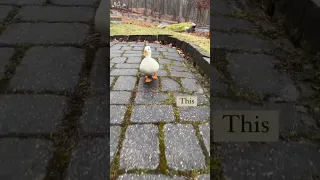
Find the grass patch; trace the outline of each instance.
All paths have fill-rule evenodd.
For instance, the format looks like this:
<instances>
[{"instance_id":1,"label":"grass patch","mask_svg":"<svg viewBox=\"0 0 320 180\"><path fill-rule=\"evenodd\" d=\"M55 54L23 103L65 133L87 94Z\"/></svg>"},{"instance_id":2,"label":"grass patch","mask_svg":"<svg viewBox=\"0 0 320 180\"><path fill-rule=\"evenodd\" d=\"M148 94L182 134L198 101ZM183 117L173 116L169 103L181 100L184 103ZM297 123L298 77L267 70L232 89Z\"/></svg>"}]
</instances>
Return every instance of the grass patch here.
<instances>
[{"instance_id":1,"label":"grass patch","mask_svg":"<svg viewBox=\"0 0 320 180\"><path fill-rule=\"evenodd\" d=\"M180 32L185 31L186 27L190 27L192 24L192 22L188 22L184 23L179 23L175 24L167 25L165 28L170 30Z\"/></svg>"},{"instance_id":2,"label":"grass patch","mask_svg":"<svg viewBox=\"0 0 320 180\"><path fill-rule=\"evenodd\" d=\"M110 24L110 34L111 36L118 35L164 35L166 34L171 35L176 38L182 39L195 44L207 51L209 54L210 52L210 39L208 39L204 37L195 36L190 34L184 33L179 33L169 29L161 29L154 27L144 27L132 24Z\"/></svg>"}]
</instances>

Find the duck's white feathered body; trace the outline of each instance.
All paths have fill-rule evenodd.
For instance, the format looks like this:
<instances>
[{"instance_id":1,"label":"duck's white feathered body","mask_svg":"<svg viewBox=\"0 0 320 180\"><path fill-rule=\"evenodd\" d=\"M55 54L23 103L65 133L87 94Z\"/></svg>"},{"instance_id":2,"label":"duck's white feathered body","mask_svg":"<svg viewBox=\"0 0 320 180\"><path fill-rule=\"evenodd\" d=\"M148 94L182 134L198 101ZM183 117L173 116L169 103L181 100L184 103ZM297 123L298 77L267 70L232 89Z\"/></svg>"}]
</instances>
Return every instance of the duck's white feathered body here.
<instances>
[{"instance_id":1,"label":"duck's white feathered body","mask_svg":"<svg viewBox=\"0 0 320 180\"><path fill-rule=\"evenodd\" d=\"M159 69L159 64L156 60L151 57L151 50L150 46L146 46L144 50L144 54L145 58L142 60L139 68L140 72L144 73L146 75L154 75Z\"/></svg>"},{"instance_id":2,"label":"duck's white feathered body","mask_svg":"<svg viewBox=\"0 0 320 180\"><path fill-rule=\"evenodd\" d=\"M159 70L159 63L154 59L150 57L147 57L143 59L140 65L140 69L139 67L140 72L141 72L147 75L152 75Z\"/></svg>"}]
</instances>

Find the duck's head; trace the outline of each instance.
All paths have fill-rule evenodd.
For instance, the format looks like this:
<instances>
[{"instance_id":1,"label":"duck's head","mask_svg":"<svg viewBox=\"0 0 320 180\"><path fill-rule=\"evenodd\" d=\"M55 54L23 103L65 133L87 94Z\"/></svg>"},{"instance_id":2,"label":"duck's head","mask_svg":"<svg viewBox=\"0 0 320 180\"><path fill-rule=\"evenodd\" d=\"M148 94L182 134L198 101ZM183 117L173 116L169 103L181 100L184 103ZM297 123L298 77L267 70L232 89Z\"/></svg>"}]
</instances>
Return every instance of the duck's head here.
<instances>
[{"instance_id":1,"label":"duck's head","mask_svg":"<svg viewBox=\"0 0 320 180\"><path fill-rule=\"evenodd\" d=\"M143 55L146 57L151 57L151 47L150 46L146 46L144 49Z\"/></svg>"}]
</instances>

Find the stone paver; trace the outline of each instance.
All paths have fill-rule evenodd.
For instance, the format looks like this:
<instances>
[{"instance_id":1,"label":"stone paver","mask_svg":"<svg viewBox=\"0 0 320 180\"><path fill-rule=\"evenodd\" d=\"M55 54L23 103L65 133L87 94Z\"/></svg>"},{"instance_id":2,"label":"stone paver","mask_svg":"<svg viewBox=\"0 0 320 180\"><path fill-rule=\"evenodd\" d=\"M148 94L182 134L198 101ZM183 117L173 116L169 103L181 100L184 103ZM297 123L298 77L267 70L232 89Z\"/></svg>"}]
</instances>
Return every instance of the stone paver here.
<instances>
[{"instance_id":1,"label":"stone paver","mask_svg":"<svg viewBox=\"0 0 320 180\"><path fill-rule=\"evenodd\" d=\"M2 77L3 77L6 70L6 68L9 64L10 59L14 53L14 49L12 48L0 48L0 56L1 54L0 59L1 57L0 66L0 79L2 79Z\"/></svg>"},{"instance_id":2,"label":"stone paver","mask_svg":"<svg viewBox=\"0 0 320 180\"><path fill-rule=\"evenodd\" d=\"M109 138L103 138L99 139L92 139L80 141L75 148L74 152L71 156L70 164L67 170L67 174L68 174L66 179L70 180L75 179L105 179L109 177L109 172L104 170L106 166L108 166L110 156L108 155L109 144L108 142Z\"/></svg>"},{"instance_id":3,"label":"stone paver","mask_svg":"<svg viewBox=\"0 0 320 180\"><path fill-rule=\"evenodd\" d=\"M26 1L24 0L1 0L1 4L6 4L21 5L41 5L45 3L45 0L30 0Z\"/></svg>"},{"instance_id":4,"label":"stone paver","mask_svg":"<svg viewBox=\"0 0 320 180\"><path fill-rule=\"evenodd\" d=\"M223 151L222 156L223 167L225 172L225 176L232 179L242 177L246 179L281 179L285 178L294 179L310 179L312 175L317 175L319 171L320 160L319 155L319 149L318 144L307 142L297 142L291 141L287 142L279 141L281 142L262 144L253 144L251 145L247 143L238 144L222 144L219 148L219 152ZM232 168L237 167L239 168Z\"/></svg>"},{"instance_id":5,"label":"stone paver","mask_svg":"<svg viewBox=\"0 0 320 180\"><path fill-rule=\"evenodd\" d=\"M59 123L63 116L67 106L67 99L64 97L52 95L0 95L0 134L17 133L53 133L56 131L56 127Z\"/></svg>"},{"instance_id":6,"label":"stone paver","mask_svg":"<svg viewBox=\"0 0 320 180\"><path fill-rule=\"evenodd\" d=\"M199 125L199 127L200 133L202 137L208 153L210 156L210 125L208 124L201 124L203 125Z\"/></svg>"},{"instance_id":7,"label":"stone paver","mask_svg":"<svg viewBox=\"0 0 320 180\"><path fill-rule=\"evenodd\" d=\"M16 70L16 74L12 78L9 88L19 90L37 90L35 91L48 90L60 91L64 90L71 91L77 86L78 80L78 75L80 72L82 63L84 62L84 51L85 50L71 47L35 47L27 51L20 64Z\"/></svg>"},{"instance_id":8,"label":"stone paver","mask_svg":"<svg viewBox=\"0 0 320 180\"><path fill-rule=\"evenodd\" d=\"M179 91L181 90L180 86L175 80L167 78L163 78L161 82L162 82L162 90L165 91Z\"/></svg>"},{"instance_id":9,"label":"stone paver","mask_svg":"<svg viewBox=\"0 0 320 180\"><path fill-rule=\"evenodd\" d=\"M110 77L110 83L112 80L113 76L110 76L110 71L107 71L108 67L108 63L107 63L106 59L109 59L110 55L108 51L108 48L104 47L106 48L100 48L96 53L95 60L92 68L91 75L91 83L90 87L92 91L97 91L102 92L109 93L108 88L108 83L107 85L109 75Z\"/></svg>"},{"instance_id":10,"label":"stone paver","mask_svg":"<svg viewBox=\"0 0 320 180\"><path fill-rule=\"evenodd\" d=\"M1 167L0 172L0 176L4 179L43 179L46 174L46 168L52 155L53 151L53 147L52 142L48 141L29 139L24 139L24 140L8 138L9 139L0 139L0 157L1 161L0 166Z\"/></svg>"},{"instance_id":11,"label":"stone paver","mask_svg":"<svg viewBox=\"0 0 320 180\"><path fill-rule=\"evenodd\" d=\"M13 8L12 6L4 6L0 5L0 21L2 21L7 17L9 13Z\"/></svg>"},{"instance_id":12,"label":"stone paver","mask_svg":"<svg viewBox=\"0 0 320 180\"><path fill-rule=\"evenodd\" d=\"M273 63L277 63L279 61L272 56L262 55L250 55L232 54L228 54L227 59L230 63L230 68L231 74L235 79L236 85L240 88L246 89L252 92L270 94L278 94L285 97L290 99L295 100L299 97L299 92L294 86L292 82L289 78L282 75L275 69L273 69L274 65ZM252 73L256 75L252 77ZM246 66L246 68L242 67Z\"/></svg>"},{"instance_id":13,"label":"stone paver","mask_svg":"<svg viewBox=\"0 0 320 180\"><path fill-rule=\"evenodd\" d=\"M110 126L110 165L112 161L116 152L117 152L117 149L119 144L119 140L121 133L121 129L122 131L121 127L117 126Z\"/></svg>"},{"instance_id":14,"label":"stone paver","mask_svg":"<svg viewBox=\"0 0 320 180\"><path fill-rule=\"evenodd\" d=\"M255 51L261 52L263 51L268 52L272 51L275 47L272 44L272 43L266 40L261 39L261 38L245 34L230 34L218 32L213 32L212 36L215 37L215 41L210 41L210 47L213 48L224 48L232 50L241 50L250 51L257 52Z\"/></svg>"},{"instance_id":15,"label":"stone paver","mask_svg":"<svg viewBox=\"0 0 320 180\"><path fill-rule=\"evenodd\" d=\"M127 107L126 106L116 105L111 105L110 108L110 123L115 124L120 124L124 121L124 117L127 110Z\"/></svg>"},{"instance_id":16,"label":"stone paver","mask_svg":"<svg viewBox=\"0 0 320 180\"><path fill-rule=\"evenodd\" d=\"M120 154L120 168L131 169L156 169L160 161L159 156L160 151L159 149L158 130L157 126L153 125L133 125L128 127L126 134L126 139L124 140L122 150Z\"/></svg>"},{"instance_id":17,"label":"stone paver","mask_svg":"<svg viewBox=\"0 0 320 180\"><path fill-rule=\"evenodd\" d=\"M187 121L205 121L209 119L210 115L210 108L205 106L200 106L196 107L179 107L179 113L182 120Z\"/></svg>"},{"instance_id":18,"label":"stone paver","mask_svg":"<svg viewBox=\"0 0 320 180\"><path fill-rule=\"evenodd\" d=\"M224 110L279 110L279 133L281 137L278 142L254 143L240 143L226 142L218 143L212 142L211 145L214 150L210 155L214 157L214 164L220 163L221 167L214 168L214 177L221 179L316 179L320 177L319 170L320 159L319 154L319 142L313 139L314 133L319 134L319 125L306 106L314 107L313 103L305 102L302 98L314 103L311 94L303 96L298 87L306 87L306 83L300 81L301 77L313 72L318 72L318 69L314 69L309 57L301 58L297 54L306 54L301 49L295 48L289 40L280 34L279 25L266 20L262 20L263 13L259 5L248 1L222 0L211 1L211 38L210 45L213 56L212 61L219 65L227 62L227 67L219 67L220 73L214 72L229 89L233 88L234 94L230 96L218 86L215 86L217 81L211 79L211 93L219 96L217 91L224 94L224 98L218 97L213 98L211 109ZM208 150L208 138L201 134L209 130L208 125L200 124L199 131ZM261 96L260 105L255 105L248 102L254 100L253 94ZM188 110L178 113L187 119L192 111ZM295 62L299 62L305 60L301 65L301 70L295 67ZM245 18L241 18L238 14L249 14ZM295 10L294 14L303 13ZM259 21L253 16L259 16ZM212 133L216 129L210 129ZM235 96L242 97L234 99ZM288 16L286 20L291 20ZM312 67L307 69L308 65ZM204 177L201 179L209 179Z\"/></svg>"},{"instance_id":19,"label":"stone paver","mask_svg":"<svg viewBox=\"0 0 320 180\"><path fill-rule=\"evenodd\" d=\"M112 76L135 76L137 74L138 70L136 69L125 69L127 70L119 69L113 69L110 74Z\"/></svg>"},{"instance_id":20,"label":"stone paver","mask_svg":"<svg viewBox=\"0 0 320 180\"><path fill-rule=\"evenodd\" d=\"M110 123L105 119L109 119L109 112L105 110L108 108L108 101L107 97L103 96L94 96L96 97L91 97L86 100L83 111L84 111L82 116L81 118L81 122L83 126L84 131L88 132L107 133L109 130L109 125Z\"/></svg>"},{"instance_id":21,"label":"stone paver","mask_svg":"<svg viewBox=\"0 0 320 180\"><path fill-rule=\"evenodd\" d=\"M203 174L198 176L198 180L210 180L210 174Z\"/></svg>"},{"instance_id":22,"label":"stone paver","mask_svg":"<svg viewBox=\"0 0 320 180\"><path fill-rule=\"evenodd\" d=\"M53 7L29 6L25 6L20 10L18 14L15 18L18 18L24 21L36 21L57 22L88 22L93 18L94 14L94 10L93 8L83 7Z\"/></svg>"},{"instance_id":23,"label":"stone paver","mask_svg":"<svg viewBox=\"0 0 320 180\"><path fill-rule=\"evenodd\" d=\"M161 122L159 121L166 122L170 122L174 121L174 116L173 107L169 105L150 105L146 106L144 105L134 106L132 113L131 121L136 122Z\"/></svg>"},{"instance_id":24,"label":"stone paver","mask_svg":"<svg viewBox=\"0 0 320 180\"><path fill-rule=\"evenodd\" d=\"M186 170L196 169L200 169L205 168L206 164L205 161L205 157L202 152L199 142L196 136L196 133L192 126L193 125L181 125L183 124L177 125L168 124L164 126L165 146L166 155L168 166L173 169Z\"/></svg>"},{"instance_id":25,"label":"stone paver","mask_svg":"<svg viewBox=\"0 0 320 180\"><path fill-rule=\"evenodd\" d=\"M116 104L120 104L127 105L129 103L131 96L131 92L123 91L110 91L110 104L112 105Z\"/></svg>"},{"instance_id":26,"label":"stone paver","mask_svg":"<svg viewBox=\"0 0 320 180\"><path fill-rule=\"evenodd\" d=\"M113 90L125 90L130 91L134 89L136 83L136 79L138 78L131 76L133 77L129 76L120 76L117 80L114 86L113 85Z\"/></svg>"},{"instance_id":27,"label":"stone paver","mask_svg":"<svg viewBox=\"0 0 320 180\"><path fill-rule=\"evenodd\" d=\"M84 24L70 23L19 23L15 24L11 24L1 33L0 38L0 44L83 44L85 36L89 30L89 26Z\"/></svg>"}]
</instances>

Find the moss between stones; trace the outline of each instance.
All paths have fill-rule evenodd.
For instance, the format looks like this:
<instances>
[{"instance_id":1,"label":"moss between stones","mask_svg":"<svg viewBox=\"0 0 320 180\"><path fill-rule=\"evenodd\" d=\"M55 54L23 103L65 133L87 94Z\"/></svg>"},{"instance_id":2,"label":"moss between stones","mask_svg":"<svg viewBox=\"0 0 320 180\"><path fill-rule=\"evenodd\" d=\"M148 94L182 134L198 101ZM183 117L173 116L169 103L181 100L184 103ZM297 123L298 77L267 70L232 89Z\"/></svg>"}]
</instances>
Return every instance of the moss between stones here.
<instances>
[{"instance_id":1,"label":"moss between stones","mask_svg":"<svg viewBox=\"0 0 320 180\"><path fill-rule=\"evenodd\" d=\"M173 93L172 92L168 92L168 94L169 98L164 102L164 104L169 105L173 105L175 102L175 98Z\"/></svg>"},{"instance_id":2,"label":"moss between stones","mask_svg":"<svg viewBox=\"0 0 320 180\"><path fill-rule=\"evenodd\" d=\"M64 177L63 173L67 168L70 162L72 151L73 149L81 138L79 131L79 118L82 116L84 103L88 93L90 72L95 58L95 53L97 49L86 48L85 55L85 62L82 64L76 89L73 94L69 97L68 102L68 108L65 115L61 122L58 126L58 132L54 139L54 144L55 150L48 166L45 179L47 180L60 179Z\"/></svg>"},{"instance_id":3,"label":"moss between stones","mask_svg":"<svg viewBox=\"0 0 320 180\"><path fill-rule=\"evenodd\" d=\"M132 112L134 102L136 95L136 89L132 91L132 94L128 105L127 106L127 110L124 117L124 121L123 126L124 126L121 133L119 137L118 146L116 154L114 156L110 170L110 179L112 180L116 180L117 177L121 174L123 174L123 170L120 169L120 152L122 148L122 144L125 138L126 132L127 129L130 124L130 120ZM135 88L138 88L138 84L140 79L140 76L137 76L136 81Z\"/></svg>"},{"instance_id":4,"label":"moss between stones","mask_svg":"<svg viewBox=\"0 0 320 180\"><path fill-rule=\"evenodd\" d=\"M261 104L263 102L264 98L264 96L260 94L252 92L247 92L241 89L237 89L231 86L230 89L230 93L231 97L235 100L246 100L252 103L259 104Z\"/></svg>"},{"instance_id":5,"label":"moss between stones","mask_svg":"<svg viewBox=\"0 0 320 180\"><path fill-rule=\"evenodd\" d=\"M14 53L9 60L9 63L5 70L4 75L0 80L0 92L4 92L9 84L9 80L15 73L16 67L19 65L25 54L30 48L32 46L19 46L21 45L14 47Z\"/></svg>"},{"instance_id":6,"label":"moss between stones","mask_svg":"<svg viewBox=\"0 0 320 180\"><path fill-rule=\"evenodd\" d=\"M164 69L167 73L169 77L171 77L171 73L167 64L162 65L164 66Z\"/></svg>"},{"instance_id":7,"label":"moss between stones","mask_svg":"<svg viewBox=\"0 0 320 180\"><path fill-rule=\"evenodd\" d=\"M110 90L112 90L115 84L119 77L120 76L114 76L114 79L112 83L111 82Z\"/></svg>"},{"instance_id":8,"label":"moss between stones","mask_svg":"<svg viewBox=\"0 0 320 180\"><path fill-rule=\"evenodd\" d=\"M196 135L198 139L204 155L205 155L205 157L207 164L207 165L210 170L210 157L209 152L208 152L206 147L202 136L198 125L197 124L193 124L193 126L196 132Z\"/></svg>"},{"instance_id":9,"label":"moss between stones","mask_svg":"<svg viewBox=\"0 0 320 180\"><path fill-rule=\"evenodd\" d=\"M285 140L294 140L292 141L302 140L319 141L320 141L320 132L316 131L314 131L307 133L298 132L294 131L290 131L287 136L280 136L280 139Z\"/></svg>"},{"instance_id":10,"label":"moss between stones","mask_svg":"<svg viewBox=\"0 0 320 180\"><path fill-rule=\"evenodd\" d=\"M210 166L212 171L213 169L213 179L216 180L220 180L224 179L222 177L222 170L220 160L216 157L212 157L210 161Z\"/></svg>"},{"instance_id":11,"label":"moss between stones","mask_svg":"<svg viewBox=\"0 0 320 180\"><path fill-rule=\"evenodd\" d=\"M160 122L158 126L159 130L159 142L160 158L160 163L158 168L160 172L164 174L168 174L168 167L166 158L165 153L165 142L164 137L165 139L164 134L164 125L166 125L162 122Z\"/></svg>"}]
</instances>

